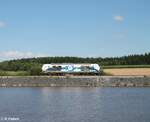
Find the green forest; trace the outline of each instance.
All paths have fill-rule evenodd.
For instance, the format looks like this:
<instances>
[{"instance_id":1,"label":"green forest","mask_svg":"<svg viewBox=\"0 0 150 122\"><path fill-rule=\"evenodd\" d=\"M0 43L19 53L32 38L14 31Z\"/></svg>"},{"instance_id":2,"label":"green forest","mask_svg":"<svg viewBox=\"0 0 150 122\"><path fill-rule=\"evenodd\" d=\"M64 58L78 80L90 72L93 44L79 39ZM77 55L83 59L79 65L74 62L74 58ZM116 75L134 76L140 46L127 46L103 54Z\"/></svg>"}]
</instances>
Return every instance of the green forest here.
<instances>
[{"instance_id":1,"label":"green forest","mask_svg":"<svg viewBox=\"0 0 150 122\"><path fill-rule=\"evenodd\" d=\"M114 67L120 68L129 67L127 68L134 67L150 67L150 53L144 53L146 54L142 54L138 55L139 54L125 56L119 57L108 57L104 58L98 57L97 58L89 57L85 58L81 57L67 57L69 56L63 57L43 57L33 58L21 59L6 61L0 62L0 75L7 75L6 73L10 74L9 73L5 71L7 71L11 72L13 75L13 72L17 72L19 76L20 75L40 75L41 71L41 68L43 64L54 63L96 63L103 67L104 68L116 68Z\"/></svg>"}]
</instances>

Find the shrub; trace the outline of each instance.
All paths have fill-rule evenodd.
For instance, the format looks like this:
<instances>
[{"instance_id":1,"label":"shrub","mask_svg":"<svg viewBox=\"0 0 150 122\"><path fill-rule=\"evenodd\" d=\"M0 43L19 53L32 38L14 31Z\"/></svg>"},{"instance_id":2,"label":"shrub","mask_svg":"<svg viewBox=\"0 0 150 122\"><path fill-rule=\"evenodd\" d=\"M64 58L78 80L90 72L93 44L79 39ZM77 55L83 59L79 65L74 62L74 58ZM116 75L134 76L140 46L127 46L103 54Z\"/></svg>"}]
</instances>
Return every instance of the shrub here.
<instances>
[{"instance_id":1,"label":"shrub","mask_svg":"<svg viewBox=\"0 0 150 122\"><path fill-rule=\"evenodd\" d=\"M41 75L41 67L32 67L29 72L30 72L30 75Z\"/></svg>"}]
</instances>

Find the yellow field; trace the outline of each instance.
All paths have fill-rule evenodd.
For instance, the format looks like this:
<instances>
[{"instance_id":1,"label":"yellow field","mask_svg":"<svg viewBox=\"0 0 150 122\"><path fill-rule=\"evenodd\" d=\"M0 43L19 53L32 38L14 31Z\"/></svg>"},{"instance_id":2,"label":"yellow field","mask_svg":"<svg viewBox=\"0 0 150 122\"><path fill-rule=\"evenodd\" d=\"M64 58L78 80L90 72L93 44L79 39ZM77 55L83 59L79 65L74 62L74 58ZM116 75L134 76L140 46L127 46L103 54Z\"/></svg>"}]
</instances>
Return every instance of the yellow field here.
<instances>
[{"instance_id":1,"label":"yellow field","mask_svg":"<svg viewBox=\"0 0 150 122\"><path fill-rule=\"evenodd\" d=\"M135 75L135 76L139 75L143 75L150 76L150 68L117 68L115 69L104 69L104 71L106 74L115 75Z\"/></svg>"}]
</instances>

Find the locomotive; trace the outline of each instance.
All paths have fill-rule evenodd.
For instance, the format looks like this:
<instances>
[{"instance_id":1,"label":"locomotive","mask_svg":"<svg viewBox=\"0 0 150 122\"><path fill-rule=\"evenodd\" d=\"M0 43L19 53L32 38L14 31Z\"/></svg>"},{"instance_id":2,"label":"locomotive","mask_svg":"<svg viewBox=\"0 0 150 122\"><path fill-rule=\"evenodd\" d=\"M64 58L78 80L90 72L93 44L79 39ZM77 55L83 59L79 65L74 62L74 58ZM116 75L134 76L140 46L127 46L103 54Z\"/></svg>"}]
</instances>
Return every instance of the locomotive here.
<instances>
[{"instance_id":1,"label":"locomotive","mask_svg":"<svg viewBox=\"0 0 150 122\"><path fill-rule=\"evenodd\" d=\"M80 74L78 75L85 74L99 74L100 72L100 66L97 64L74 64L68 63L64 63L62 64L43 64L42 68L42 72L46 74L61 74L59 75L64 74L75 74L73 75Z\"/></svg>"}]
</instances>

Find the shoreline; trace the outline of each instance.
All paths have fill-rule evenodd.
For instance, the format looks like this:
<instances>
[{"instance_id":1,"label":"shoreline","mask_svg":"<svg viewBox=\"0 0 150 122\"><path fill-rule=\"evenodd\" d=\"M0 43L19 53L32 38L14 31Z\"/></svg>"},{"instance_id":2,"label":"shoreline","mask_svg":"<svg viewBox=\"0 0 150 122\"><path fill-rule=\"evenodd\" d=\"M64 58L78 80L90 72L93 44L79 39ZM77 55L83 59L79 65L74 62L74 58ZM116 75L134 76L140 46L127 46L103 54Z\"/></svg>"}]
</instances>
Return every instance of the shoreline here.
<instances>
[{"instance_id":1,"label":"shoreline","mask_svg":"<svg viewBox=\"0 0 150 122\"><path fill-rule=\"evenodd\" d=\"M0 76L0 87L150 87L150 76Z\"/></svg>"}]
</instances>

